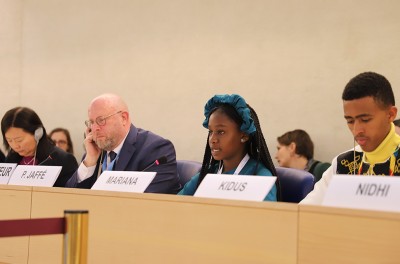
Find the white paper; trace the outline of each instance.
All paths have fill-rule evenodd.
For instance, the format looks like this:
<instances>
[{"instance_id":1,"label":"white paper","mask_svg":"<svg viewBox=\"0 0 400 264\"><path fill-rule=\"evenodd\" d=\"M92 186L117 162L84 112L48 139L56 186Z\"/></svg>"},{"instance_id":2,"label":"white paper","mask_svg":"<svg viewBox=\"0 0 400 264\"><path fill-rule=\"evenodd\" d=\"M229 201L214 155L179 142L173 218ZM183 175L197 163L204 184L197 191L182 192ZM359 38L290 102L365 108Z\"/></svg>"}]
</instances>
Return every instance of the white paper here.
<instances>
[{"instance_id":1,"label":"white paper","mask_svg":"<svg viewBox=\"0 0 400 264\"><path fill-rule=\"evenodd\" d=\"M400 177L392 176L384 176L342 175L333 175L322 205L329 206L373 210L393 211L400 212Z\"/></svg>"},{"instance_id":2,"label":"white paper","mask_svg":"<svg viewBox=\"0 0 400 264\"><path fill-rule=\"evenodd\" d=\"M143 193L150 184L154 178L157 172L148 172L126 171L104 171L97 180L91 189L98 190L116 191L125 192Z\"/></svg>"},{"instance_id":3,"label":"white paper","mask_svg":"<svg viewBox=\"0 0 400 264\"><path fill-rule=\"evenodd\" d=\"M216 174L208 174L203 180L193 196L200 197L216 198L254 201L263 201L273 186L276 180L276 176L260 176L238 175Z\"/></svg>"},{"instance_id":4,"label":"white paper","mask_svg":"<svg viewBox=\"0 0 400 264\"><path fill-rule=\"evenodd\" d=\"M8 184L9 180L17 165L17 163L0 163L0 184Z\"/></svg>"},{"instance_id":5,"label":"white paper","mask_svg":"<svg viewBox=\"0 0 400 264\"><path fill-rule=\"evenodd\" d=\"M22 165L18 165L14 171L8 183L10 185L38 186L47 187L52 187L57 179L62 168L61 166L42 166Z\"/></svg>"}]
</instances>

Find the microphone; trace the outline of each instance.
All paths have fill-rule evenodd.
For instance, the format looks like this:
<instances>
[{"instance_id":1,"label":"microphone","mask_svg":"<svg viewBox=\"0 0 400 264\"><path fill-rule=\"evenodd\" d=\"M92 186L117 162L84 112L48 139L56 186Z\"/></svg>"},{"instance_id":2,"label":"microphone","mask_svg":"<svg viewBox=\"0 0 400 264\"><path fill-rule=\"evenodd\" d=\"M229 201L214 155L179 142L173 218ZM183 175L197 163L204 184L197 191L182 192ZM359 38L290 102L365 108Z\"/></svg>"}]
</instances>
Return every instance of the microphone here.
<instances>
[{"instance_id":1,"label":"microphone","mask_svg":"<svg viewBox=\"0 0 400 264\"><path fill-rule=\"evenodd\" d=\"M157 159L152 163L144 169L143 168L142 172L145 171L154 166L156 166L164 164L168 161L167 160L166 156L163 156Z\"/></svg>"},{"instance_id":2,"label":"microphone","mask_svg":"<svg viewBox=\"0 0 400 264\"><path fill-rule=\"evenodd\" d=\"M54 155L56 152L57 151L53 151L53 152L49 154L47 158L38 164L39 165L37 166L42 165L46 162L50 160L53 160Z\"/></svg>"}]
</instances>

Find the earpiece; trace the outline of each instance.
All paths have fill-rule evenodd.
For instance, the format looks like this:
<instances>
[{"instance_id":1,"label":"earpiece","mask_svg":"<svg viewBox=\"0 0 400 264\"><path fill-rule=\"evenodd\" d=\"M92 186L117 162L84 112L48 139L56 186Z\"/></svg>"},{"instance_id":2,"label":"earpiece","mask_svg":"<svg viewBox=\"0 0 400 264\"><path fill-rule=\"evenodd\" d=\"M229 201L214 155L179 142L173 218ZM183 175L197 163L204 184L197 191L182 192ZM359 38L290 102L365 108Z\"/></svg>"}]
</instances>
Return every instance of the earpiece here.
<instances>
[{"instance_id":1,"label":"earpiece","mask_svg":"<svg viewBox=\"0 0 400 264\"><path fill-rule=\"evenodd\" d=\"M39 141L43 136L44 132L43 127L38 127L34 132L34 138L36 142L37 146L38 146ZM37 149L36 147L33 161L33 164L31 165L35 165L37 162L36 157Z\"/></svg>"},{"instance_id":2,"label":"earpiece","mask_svg":"<svg viewBox=\"0 0 400 264\"><path fill-rule=\"evenodd\" d=\"M34 135L34 137L37 143L38 143L41 138L42 138L44 133L43 128L44 127L39 127L35 130Z\"/></svg>"}]
</instances>

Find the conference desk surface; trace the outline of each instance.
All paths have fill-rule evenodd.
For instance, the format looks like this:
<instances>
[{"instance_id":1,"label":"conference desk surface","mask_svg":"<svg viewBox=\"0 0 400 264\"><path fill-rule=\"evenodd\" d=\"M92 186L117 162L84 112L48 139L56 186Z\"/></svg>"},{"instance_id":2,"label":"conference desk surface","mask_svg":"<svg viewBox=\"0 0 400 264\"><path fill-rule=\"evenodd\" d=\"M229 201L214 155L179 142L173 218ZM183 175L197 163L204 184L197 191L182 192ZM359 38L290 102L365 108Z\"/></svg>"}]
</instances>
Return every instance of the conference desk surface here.
<instances>
[{"instance_id":1,"label":"conference desk surface","mask_svg":"<svg viewBox=\"0 0 400 264\"><path fill-rule=\"evenodd\" d=\"M400 213L345 209L328 207L266 202L251 202L156 194L138 194L74 189L29 187L0 185L0 219L60 217L65 210L89 210L89 236L88 263L257 263L400 263ZM62 235L0 238L0 263L60 263L62 251Z\"/></svg>"},{"instance_id":2,"label":"conference desk surface","mask_svg":"<svg viewBox=\"0 0 400 264\"><path fill-rule=\"evenodd\" d=\"M17 219L30 219L31 203L32 187L18 186L0 185L0 220ZM29 237L14 237L10 238L0 238L0 263L27 263L29 242Z\"/></svg>"},{"instance_id":3,"label":"conference desk surface","mask_svg":"<svg viewBox=\"0 0 400 264\"><path fill-rule=\"evenodd\" d=\"M254 263L296 263L297 259L298 207L294 204L224 200L160 194L141 194L72 189L7 186L0 186L0 192L3 206L10 212L15 208L15 200L31 205L31 211L27 210L26 215L1 214L1 218L22 218L26 216L34 218L51 217L59 217L63 215L63 211L79 209L89 210L89 224L88 263ZM29 263L59 263L61 259L62 236L57 235L49 236L30 236L29 247ZM0 253L0 261L15 263L27 263L27 261L18 262L20 256L13 258ZM32 193L27 196L25 192Z\"/></svg>"},{"instance_id":4,"label":"conference desk surface","mask_svg":"<svg viewBox=\"0 0 400 264\"><path fill-rule=\"evenodd\" d=\"M400 213L396 213L379 211L357 210L342 208L301 205L299 207L299 224L298 263L373 263L400 263Z\"/></svg>"}]
</instances>

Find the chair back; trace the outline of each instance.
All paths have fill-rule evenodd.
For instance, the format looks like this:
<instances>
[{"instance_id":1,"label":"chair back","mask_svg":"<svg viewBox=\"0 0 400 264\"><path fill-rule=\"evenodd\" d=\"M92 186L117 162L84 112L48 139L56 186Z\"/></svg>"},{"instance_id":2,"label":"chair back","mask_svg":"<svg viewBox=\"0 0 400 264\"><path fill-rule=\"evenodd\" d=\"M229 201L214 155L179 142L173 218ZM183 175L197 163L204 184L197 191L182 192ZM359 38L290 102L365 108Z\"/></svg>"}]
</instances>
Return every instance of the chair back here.
<instances>
[{"instance_id":1,"label":"chair back","mask_svg":"<svg viewBox=\"0 0 400 264\"><path fill-rule=\"evenodd\" d=\"M196 161L184 160L177 160L177 170L179 175L180 181L181 186L183 187L195 174L199 172L202 166L202 163Z\"/></svg>"},{"instance_id":2,"label":"chair back","mask_svg":"<svg viewBox=\"0 0 400 264\"><path fill-rule=\"evenodd\" d=\"M302 199L306 197L308 193L312 191L314 187L314 176L310 173L304 170L295 169L291 168L280 167L276 167L276 170L281 187L281 194L282 202L299 203Z\"/></svg>"}]
</instances>

